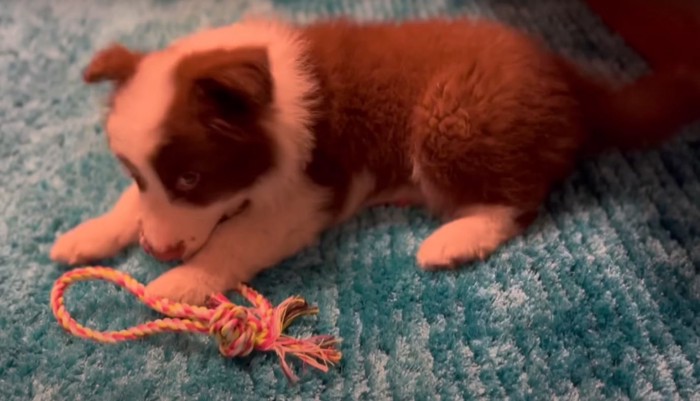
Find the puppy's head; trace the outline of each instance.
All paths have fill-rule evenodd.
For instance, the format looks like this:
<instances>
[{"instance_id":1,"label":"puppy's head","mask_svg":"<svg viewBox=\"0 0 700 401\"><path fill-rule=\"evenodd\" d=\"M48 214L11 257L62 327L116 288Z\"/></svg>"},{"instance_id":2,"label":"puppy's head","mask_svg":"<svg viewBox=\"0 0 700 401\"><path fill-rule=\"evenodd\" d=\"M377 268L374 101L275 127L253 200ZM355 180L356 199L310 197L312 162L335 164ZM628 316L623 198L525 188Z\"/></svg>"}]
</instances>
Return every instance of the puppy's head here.
<instances>
[{"instance_id":1,"label":"puppy's head","mask_svg":"<svg viewBox=\"0 0 700 401\"><path fill-rule=\"evenodd\" d=\"M133 51L119 45L114 45L96 54L85 71L84 78L87 83L110 81L114 83L114 92L107 120L107 130L110 148L140 189L141 244L148 252L162 260L186 258L202 247L220 221L238 211L250 202L249 189L275 166L276 148L265 123L273 111L273 81L266 47L253 46L185 52L170 49L146 54Z\"/></svg>"}]
</instances>

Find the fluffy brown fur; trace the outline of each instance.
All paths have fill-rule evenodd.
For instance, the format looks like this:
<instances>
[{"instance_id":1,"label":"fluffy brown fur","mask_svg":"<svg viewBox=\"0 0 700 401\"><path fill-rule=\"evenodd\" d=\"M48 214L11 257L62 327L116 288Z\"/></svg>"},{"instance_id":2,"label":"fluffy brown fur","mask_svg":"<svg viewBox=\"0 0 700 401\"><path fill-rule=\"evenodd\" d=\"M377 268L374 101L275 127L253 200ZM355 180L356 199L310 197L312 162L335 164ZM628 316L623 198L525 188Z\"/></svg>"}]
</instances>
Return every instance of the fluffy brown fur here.
<instances>
[{"instance_id":1,"label":"fluffy brown fur","mask_svg":"<svg viewBox=\"0 0 700 401\"><path fill-rule=\"evenodd\" d=\"M85 72L86 81L112 80L118 88L109 122L112 150L128 161L141 190L129 189L111 212L94 221L109 223L106 234L87 223L61 237L52 251L52 259L73 262L114 253L140 229L143 247L162 257L182 256L185 262L148 285L149 294L198 303L210 293L225 291L309 245L325 229L369 205L404 198L422 203L446 221L420 245L416 260L422 268L453 267L460 262L484 258L529 225L553 185L569 175L580 159L613 147L628 149L657 145L700 116L700 81L697 71L671 66L623 87L587 75L528 36L495 22L434 20L364 24L336 20L296 28L275 22L250 21L186 38L165 51L143 54L115 46L98 54ZM234 212L237 216L216 224Z\"/></svg>"},{"instance_id":2,"label":"fluffy brown fur","mask_svg":"<svg viewBox=\"0 0 700 401\"><path fill-rule=\"evenodd\" d=\"M318 184L333 188L335 195L332 207L341 208L353 176L367 168L377 179L376 191L383 191L417 182L435 212L448 215L470 204L502 204L514 206L528 214L537 208L555 182L567 176L584 151L600 150L609 146L636 147L650 142L655 144L672 135L684 124L698 117L699 84L679 71L657 74L620 89L588 77L529 37L496 23L460 21L430 21L389 24L359 25L345 20L312 25L303 31L310 44L309 60L321 85L321 101L314 127L317 146L308 173Z\"/></svg>"}]
</instances>

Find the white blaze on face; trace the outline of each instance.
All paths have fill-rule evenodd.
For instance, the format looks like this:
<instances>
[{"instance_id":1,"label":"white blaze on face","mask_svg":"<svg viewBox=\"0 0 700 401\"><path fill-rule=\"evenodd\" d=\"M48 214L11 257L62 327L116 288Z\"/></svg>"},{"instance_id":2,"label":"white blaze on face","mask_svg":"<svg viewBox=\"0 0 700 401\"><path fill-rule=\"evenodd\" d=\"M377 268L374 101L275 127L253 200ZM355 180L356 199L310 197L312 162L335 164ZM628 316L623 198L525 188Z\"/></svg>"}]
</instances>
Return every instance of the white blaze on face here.
<instances>
[{"instance_id":1,"label":"white blaze on face","mask_svg":"<svg viewBox=\"0 0 700 401\"><path fill-rule=\"evenodd\" d=\"M139 64L135 74L116 94L107 124L111 150L130 162L142 177L145 187L140 193L140 217L142 236L155 251L165 251L181 243L185 245L185 256L190 255L202 247L222 217L233 211L246 199L262 207L282 204L285 200L279 194L295 188L302 176L301 167L309 158L313 140L306 123L310 120L309 95L316 88L301 61L303 45L295 31L279 23L264 21L249 21L225 27L203 31L177 41L163 51L148 53ZM278 153L276 162L277 170L245 193L237 194L207 206L193 206L171 200L153 167L151 160L168 137L162 128L176 91L173 75L181 59L195 52L237 48L246 46L262 46L267 49L274 85L273 108L277 114L265 122L265 126L272 134Z\"/></svg>"}]
</instances>

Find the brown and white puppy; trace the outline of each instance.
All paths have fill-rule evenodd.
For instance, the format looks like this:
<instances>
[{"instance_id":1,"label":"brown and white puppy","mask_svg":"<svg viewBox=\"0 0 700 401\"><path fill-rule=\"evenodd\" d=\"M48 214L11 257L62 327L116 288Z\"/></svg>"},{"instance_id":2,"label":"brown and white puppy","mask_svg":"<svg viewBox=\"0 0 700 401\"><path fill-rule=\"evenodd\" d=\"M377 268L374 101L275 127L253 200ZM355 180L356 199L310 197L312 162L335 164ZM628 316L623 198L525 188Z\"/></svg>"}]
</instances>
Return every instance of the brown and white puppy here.
<instances>
[{"instance_id":1,"label":"brown and white puppy","mask_svg":"<svg viewBox=\"0 0 700 401\"><path fill-rule=\"evenodd\" d=\"M230 26L202 31L176 41L164 50L140 53L115 45L98 53L85 71L86 82L113 81L115 89L106 125L111 150L135 180L110 211L59 237L51 252L52 260L73 264L109 257L138 240L146 251L160 259L184 261L148 285L148 293L199 304L212 292L225 291L312 244L322 231L373 204L398 201L421 203L446 223L425 240L417 253L417 263L424 268L452 267L462 262L484 258L521 231L534 219L551 186L568 175L582 155L611 146L634 147L661 142L700 114L700 82L682 71L660 73L618 89L593 81L525 35L493 22L428 20L411 22L359 24L347 21L326 21L298 28L278 21L246 20Z\"/></svg>"}]
</instances>

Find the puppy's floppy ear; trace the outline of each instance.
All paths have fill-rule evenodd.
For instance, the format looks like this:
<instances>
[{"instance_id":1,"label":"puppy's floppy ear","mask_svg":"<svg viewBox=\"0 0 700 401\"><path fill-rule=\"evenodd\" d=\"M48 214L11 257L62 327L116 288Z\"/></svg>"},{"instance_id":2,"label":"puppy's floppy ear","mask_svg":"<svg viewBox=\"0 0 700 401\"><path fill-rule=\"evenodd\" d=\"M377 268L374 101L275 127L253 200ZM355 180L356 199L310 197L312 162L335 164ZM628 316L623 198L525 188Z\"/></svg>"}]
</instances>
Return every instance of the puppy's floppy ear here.
<instances>
[{"instance_id":1,"label":"puppy's floppy ear","mask_svg":"<svg viewBox=\"0 0 700 401\"><path fill-rule=\"evenodd\" d=\"M260 112L273 101L273 81L271 75L267 50L261 47L248 47L231 50L220 50L192 55L180 65L180 73L185 75L191 81L196 100L203 109L214 112L223 118L241 116L251 117Z\"/></svg>"},{"instance_id":2,"label":"puppy's floppy ear","mask_svg":"<svg viewBox=\"0 0 700 401\"><path fill-rule=\"evenodd\" d=\"M95 54L90 62L83 72L83 78L86 83L95 83L105 81L111 81L120 84L126 81L134 74L139 63L144 56L143 53L133 51L120 44L113 44Z\"/></svg>"}]
</instances>

